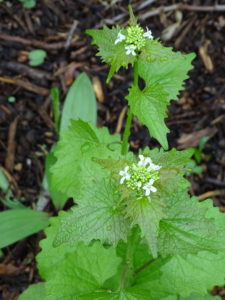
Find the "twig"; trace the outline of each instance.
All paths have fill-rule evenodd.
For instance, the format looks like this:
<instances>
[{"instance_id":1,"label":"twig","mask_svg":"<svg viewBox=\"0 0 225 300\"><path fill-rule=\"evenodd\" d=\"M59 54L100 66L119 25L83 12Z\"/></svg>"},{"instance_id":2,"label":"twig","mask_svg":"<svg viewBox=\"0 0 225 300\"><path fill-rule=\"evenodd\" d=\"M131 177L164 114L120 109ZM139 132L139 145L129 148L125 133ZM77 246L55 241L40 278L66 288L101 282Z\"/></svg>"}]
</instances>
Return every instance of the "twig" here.
<instances>
[{"instance_id":1,"label":"twig","mask_svg":"<svg viewBox=\"0 0 225 300\"><path fill-rule=\"evenodd\" d=\"M211 198L209 197L219 196L221 195L221 191L219 190L212 190L214 191L209 191L202 194L198 196L200 202L205 200L206 199Z\"/></svg>"},{"instance_id":2,"label":"twig","mask_svg":"<svg viewBox=\"0 0 225 300\"><path fill-rule=\"evenodd\" d=\"M162 12L167 12L177 10L184 10L200 12L210 12L221 11L225 11L225 5L217 5L217 4L213 6L201 6L189 5L178 3L180 4L169 5L171 6L166 6L155 9L151 11L146 12L145 14L141 15L139 19L142 20L155 16L161 13Z\"/></svg>"},{"instance_id":3,"label":"twig","mask_svg":"<svg viewBox=\"0 0 225 300\"><path fill-rule=\"evenodd\" d=\"M147 0L143 2L139 5L138 10L141 10L145 8L153 3L157 1L158 0Z\"/></svg>"},{"instance_id":4,"label":"twig","mask_svg":"<svg viewBox=\"0 0 225 300\"><path fill-rule=\"evenodd\" d=\"M225 181L221 181L213 178L208 177L204 180L208 183L210 183L217 186L221 187L225 187Z\"/></svg>"},{"instance_id":5,"label":"twig","mask_svg":"<svg viewBox=\"0 0 225 300\"><path fill-rule=\"evenodd\" d=\"M122 128L124 119L128 108L125 106L122 110L119 116L115 132L118 133L120 133Z\"/></svg>"},{"instance_id":6,"label":"twig","mask_svg":"<svg viewBox=\"0 0 225 300\"><path fill-rule=\"evenodd\" d=\"M14 166L15 154L16 144L15 140L16 132L17 125L19 117L17 116L14 120L10 125L9 127L8 140L7 149L7 153L5 161L5 166L8 171L12 171Z\"/></svg>"},{"instance_id":7,"label":"twig","mask_svg":"<svg viewBox=\"0 0 225 300\"><path fill-rule=\"evenodd\" d=\"M36 68L32 68L23 64L16 62L4 62L4 61L0 63L0 67L1 69L5 68L12 71L17 72L20 74L23 73L25 73L30 77L34 79L38 79L40 80L44 79L51 80L53 79L53 76L49 73L45 71L40 70Z\"/></svg>"},{"instance_id":8,"label":"twig","mask_svg":"<svg viewBox=\"0 0 225 300\"><path fill-rule=\"evenodd\" d=\"M64 46L64 47L66 50L70 47L73 35L77 27L78 23L78 21L76 20L74 20L73 24L68 34L66 42Z\"/></svg>"},{"instance_id":9,"label":"twig","mask_svg":"<svg viewBox=\"0 0 225 300\"><path fill-rule=\"evenodd\" d=\"M13 79L6 77L0 77L0 81L7 83L13 84L18 86L21 87L25 88L25 89L35 93L39 95L45 96L49 95L49 90L45 88L41 87L38 86L33 84L28 81L23 80L21 79L17 79L13 78Z\"/></svg>"},{"instance_id":10,"label":"twig","mask_svg":"<svg viewBox=\"0 0 225 300\"><path fill-rule=\"evenodd\" d=\"M50 44L42 41L34 40L28 40L17 36L13 36L1 33L0 34L0 40L4 40L10 42L14 42L29 46L32 46L47 50L54 50L61 49L65 47L65 43L64 41L62 42L52 43ZM72 43L71 45L73 45Z\"/></svg>"}]
</instances>

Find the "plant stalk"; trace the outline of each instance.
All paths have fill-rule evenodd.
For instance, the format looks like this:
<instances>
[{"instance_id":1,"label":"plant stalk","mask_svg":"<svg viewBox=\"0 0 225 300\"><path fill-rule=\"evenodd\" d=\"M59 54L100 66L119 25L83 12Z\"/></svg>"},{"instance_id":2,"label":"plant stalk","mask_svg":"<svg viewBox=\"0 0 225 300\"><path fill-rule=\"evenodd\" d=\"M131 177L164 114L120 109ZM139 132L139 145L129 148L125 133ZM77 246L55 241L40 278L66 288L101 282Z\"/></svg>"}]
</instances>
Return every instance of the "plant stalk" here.
<instances>
[{"instance_id":1,"label":"plant stalk","mask_svg":"<svg viewBox=\"0 0 225 300\"><path fill-rule=\"evenodd\" d=\"M126 155L128 151L128 142L130 134L131 129L132 117L132 113L130 108L129 107L127 114L127 118L124 132L122 144L122 149L121 151L122 155ZM133 84L136 88L138 85L138 67L137 60L134 64L134 80Z\"/></svg>"}]
</instances>

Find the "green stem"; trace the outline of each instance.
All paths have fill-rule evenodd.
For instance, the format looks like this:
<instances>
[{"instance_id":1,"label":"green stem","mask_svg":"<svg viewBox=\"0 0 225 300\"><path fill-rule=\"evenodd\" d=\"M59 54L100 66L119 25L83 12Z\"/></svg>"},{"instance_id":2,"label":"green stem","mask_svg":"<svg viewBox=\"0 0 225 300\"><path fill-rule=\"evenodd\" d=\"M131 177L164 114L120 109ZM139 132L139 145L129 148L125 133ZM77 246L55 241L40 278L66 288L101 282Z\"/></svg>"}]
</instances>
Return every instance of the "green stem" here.
<instances>
[{"instance_id":1,"label":"green stem","mask_svg":"<svg viewBox=\"0 0 225 300\"><path fill-rule=\"evenodd\" d=\"M127 118L124 132L122 144L122 149L121 151L122 155L126 155L128 151L128 142L130 134L131 129L132 115L131 109L129 107L127 114ZM136 61L134 64L134 80L133 84L136 88L138 85L138 65Z\"/></svg>"},{"instance_id":2,"label":"green stem","mask_svg":"<svg viewBox=\"0 0 225 300\"><path fill-rule=\"evenodd\" d=\"M138 240L138 232L137 228L132 228L131 231L131 235L128 239L126 254L125 262L123 270L121 277L120 286L120 290L123 290L130 286L134 273L134 263L133 265L134 255L135 251Z\"/></svg>"}]
</instances>

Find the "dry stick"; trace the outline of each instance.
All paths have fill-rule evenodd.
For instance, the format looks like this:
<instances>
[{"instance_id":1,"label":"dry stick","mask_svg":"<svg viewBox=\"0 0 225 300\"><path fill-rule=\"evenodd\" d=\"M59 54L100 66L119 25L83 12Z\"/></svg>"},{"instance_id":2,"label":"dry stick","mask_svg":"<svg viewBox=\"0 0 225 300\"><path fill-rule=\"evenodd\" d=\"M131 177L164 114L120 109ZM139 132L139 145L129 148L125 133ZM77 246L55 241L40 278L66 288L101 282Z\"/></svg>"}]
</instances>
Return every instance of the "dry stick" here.
<instances>
[{"instance_id":1,"label":"dry stick","mask_svg":"<svg viewBox=\"0 0 225 300\"><path fill-rule=\"evenodd\" d=\"M19 74L24 73L28 75L30 77L34 79L38 79L40 80L45 79L52 80L53 78L53 76L49 73L45 71L30 67L26 65L16 62L13 61L11 62L4 61L0 63L0 68L5 68L12 71L19 73Z\"/></svg>"},{"instance_id":2,"label":"dry stick","mask_svg":"<svg viewBox=\"0 0 225 300\"><path fill-rule=\"evenodd\" d=\"M8 35L6 34L0 33L0 40L5 40L9 42L14 42L29 46L32 46L47 50L55 50L64 48L65 44L65 41L62 42L52 43L51 44L44 42L36 40L28 40L20 37Z\"/></svg>"},{"instance_id":3,"label":"dry stick","mask_svg":"<svg viewBox=\"0 0 225 300\"><path fill-rule=\"evenodd\" d=\"M73 24L68 34L68 36L66 41L64 47L66 50L70 47L73 35L76 30L78 23L78 21L76 20L74 20Z\"/></svg>"},{"instance_id":4,"label":"dry stick","mask_svg":"<svg viewBox=\"0 0 225 300\"><path fill-rule=\"evenodd\" d=\"M15 155L16 143L15 141L16 131L18 120L18 115L10 125L9 127L8 142L7 149L7 153L5 161L5 166L8 171L12 171L14 166Z\"/></svg>"},{"instance_id":5,"label":"dry stick","mask_svg":"<svg viewBox=\"0 0 225 300\"><path fill-rule=\"evenodd\" d=\"M35 93L39 95L45 96L49 95L49 90L45 88L41 87L38 86L33 84L28 81L25 81L25 80L5 77L0 77L0 83L1 81L3 82L13 84Z\"/></svg>"},{"instance_id":6,"label":"dry stick","mask_svg":"<svg viewBox=\"0 0 225 300\"><path fill-rule=\"evenodd\" d=\"M140 20L144 20L151 17L155 16L161 13L162 12L167 12L177 10L184 10L200 12L210 12L221 11L225 11L225 5L204 6L199 6L180 4L175 4L173 5L167 6L158 8L154 10L147 12L139 17Z\"/></svg>"}]
</instances>

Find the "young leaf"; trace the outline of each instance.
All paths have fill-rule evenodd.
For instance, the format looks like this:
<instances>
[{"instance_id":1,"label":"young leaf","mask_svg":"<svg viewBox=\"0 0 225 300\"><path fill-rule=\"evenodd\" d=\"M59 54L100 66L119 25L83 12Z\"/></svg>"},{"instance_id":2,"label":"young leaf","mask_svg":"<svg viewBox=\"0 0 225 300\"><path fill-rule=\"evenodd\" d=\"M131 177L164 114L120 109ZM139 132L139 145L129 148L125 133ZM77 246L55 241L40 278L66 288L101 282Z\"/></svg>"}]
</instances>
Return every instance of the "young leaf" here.
<instances>
[{"instance_id":1,"label":"young leaf","mask_svg":"<svg viewBox=\"0 0 225 300\"><path fill-rule=\"evenodd\" d=\"M166 135L169 131L164 122L164 118L166 117L166 113L168 103L166 100L167 94L159 84L155 84L151 86L147 84L145 88L142 92L138 87L133 85L131 89L129 90L129 94L126 98L131 108L133 114L138 117L138 120L143 124L147 126L150 132L151 136L157 139L164 148L164 149L168 149L168 144L167 140Z\"/></svg>"},{"instance_id":2,"label":"young leaf","mask_svg":"<svg viewBox=\"0 0 225 300\"><path fill-rule=\"evenodd\" d=\"M46 213L38 211L27 209L14 209L12 210L8 210L0 213L0 234L1 238L0 243L0 249L14 243L17 241L35 233L45 228L48 224L48 216Z\"/></svg>"},{"instance_id":3,"label":"young leaf","mask_svg":"<svg viewBox=\"0 0 225 300\"><path fill-rule=\"evenodd\" d=\"M138 62L138 72L140 77L144 80L146 85L144 89L140 90L138 86L133 86L130 90L127 99L133 113L141 123L147 126L152 136L157 139L164 149L168 149L168 145L166 136L169 131L164 122L164 118L166 118L166 113L170 100L176 100L178 92L183 89L183 81L188 78L187 73L192 67L191 62L195 55L193 54L183 55L177 52L173 52L171 48L163 47L157 40L148 40L140 55Z\"/></svg>"},{"instance_id":4,"label":"young leaf","mask_svg":"<svg viewBox=\"0 0 225 300\"><path fill-rule=\"evenodd\" d=\"M97 114L96 99L91 82L86 73L81 73L73 83L70 88L67 94L63 108L61 119L60 134L64 131L68 130L71 120L81 120L85 122L90 122L94 125L96 125Z\"/></svg>"},{"instance_id":5,"label":"young leaf","mask_svg":"<svg viewBox=\"0 0 225 300\"><path fill-rule=\"evenodd\" d=\"M157 242L159 226L159 223L163 216L163 207L161 202L157 199L153 199L150 201L146 198L139 199L135 198L136 199L128 199L127 204L126 212L128 217L130 217L132 221L132 225L138 224L140 228L142 235L146 240L153 257L157 257Z\"/></svg>"},{"instance_id":6,"label":"young leaf","mask_svg":"<svg viewBox=\"0 0 225 300\"><path fill-rule=\"evenodd\" d=\"M100 181L96 179L91 186L86 187L80 197L75 200L79 204L72 209L73 213L61 220L62 225L58 233L54 244L57 246L65 242L69 242L75 245L81 241L83 241L87 244L94 239L99 240L103 243L108 243L115 246L119 240L126 240L129 228L128 220L124 218L124 207L119 203L121 196L118 190L118 186L111 180L104 179Z\"/></svg>"},{"instance_id":7,"label":"young leaf","mask_svg":"<svg viewBox=\"0 0 225 300\"><path fill-rule=\"evenodd\" d=\"M99 51L96 55L101 56L103 62L110 64L110 70L107 78L107 82L109 82L115 72L116 72L122 67L127 68L130 63L132 66L136 58L132 55L127 55L125 48L125 43L123 42L115 44L119 31L123 34L126 32L125 29L122 29L118 26L114 27L110 30L106 25L100 30L86 30L86 33L92 36L93 40L92 43L98 46Z\"/></svg>"},{"instance_id":8,"label":"young leaf","mask_svg":"<svg viewBox=\"0 0 225 300\"><path fill-rule=\"evenodd\" d=\"M162 46L160 42L153 40L147 42L147 46L146 53L149 57L144 59L141 55L138 64L138 70L140 77L144 79L146 83L146 85L151 86L155 84L159 84L167 94L166 100L167 100L168 105L170 100L178 100L177 96L179 91L183 90L184 80L188 79L189 76L187 74L193 67L191 63L195 57L194 53L184 55L179 52L175 52L170 48Z\"/></svg>"}]
</instances>

